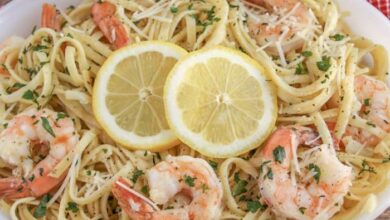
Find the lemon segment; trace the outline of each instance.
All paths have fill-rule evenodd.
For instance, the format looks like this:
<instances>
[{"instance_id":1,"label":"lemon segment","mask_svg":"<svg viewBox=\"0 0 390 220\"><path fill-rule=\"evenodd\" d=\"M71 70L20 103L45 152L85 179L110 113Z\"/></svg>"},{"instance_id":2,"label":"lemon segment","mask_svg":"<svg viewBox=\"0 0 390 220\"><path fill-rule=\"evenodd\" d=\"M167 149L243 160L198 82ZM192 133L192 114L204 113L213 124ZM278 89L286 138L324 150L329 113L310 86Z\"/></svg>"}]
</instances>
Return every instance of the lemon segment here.
<instances>
[{"instance_id":1,"label":"lemon segment","mask_svg":"<svg viewBox=\"0 0 390 220\"><path fill-rule=\"evenodd\" d=\"M164 101L167 119L171 128L181 140L192 148L207 156L221 158L225 158L239 155L259 146L271 132L275 125L277 113L276 94L273 86L267 77L263 68L248 56L235 50L218 46L191 53L179 60L169 75L164 88Z\"/></svg>"},{"instance_id":2,"label":"lemon segment","mask_svg":"<svg viewBox=\"0 0 390 220\"><path fill-rule=\"evenodd\" d=\"M152 150L161 150L173 146L179 142L170 129L167 121L165 117L163 98L163 90L166 78L170 71L176 63L178 59L188 52L174 44L156 41L149 41L128 46L119 50L114 52L105 62L101 68L96 78L93 93L93 110L96 118L105 131L116 141L133 149Z\"/></svg>"}]
</instances>

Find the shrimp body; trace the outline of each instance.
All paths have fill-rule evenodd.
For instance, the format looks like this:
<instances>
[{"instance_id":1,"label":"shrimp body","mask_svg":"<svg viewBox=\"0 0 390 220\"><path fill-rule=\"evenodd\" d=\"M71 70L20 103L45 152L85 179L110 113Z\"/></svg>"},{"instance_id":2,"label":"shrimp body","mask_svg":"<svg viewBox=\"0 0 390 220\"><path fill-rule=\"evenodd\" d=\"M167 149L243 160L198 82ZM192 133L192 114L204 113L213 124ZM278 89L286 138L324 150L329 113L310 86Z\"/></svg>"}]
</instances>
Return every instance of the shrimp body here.
<instances>
[{"instance_id":1,"label":"shrimp body","mask_svg":"<svg viewBox=\"0 0 390 220\"><path fill-rule=\"evenodd\" d=\"M56 31L60 31L61 27L61 22L60 17L55 6L56 5L53 5L45 3L42 7L41 22L41 27L51 28L52 29Z\"/></svg>"},{"instance_id":2,"label":"shrimp body","mask_svg":"<svg viewBox=\"0 0 390 220\"><path fill-rule=\"evenodd\" d=\"M120 48L127 45L130 41L129 35L125 27L117 17L115 17L116 8L112 3L106 2L96 3L92 6L92 15L94 23L98 26L101 31L108 41L116 47L114 48Z\"/></svg>"},{"instance_id":3,"label":"shrimp body","mask_svg":"<svg viewBox=\"0 0 390 220\"><path fill-rule=\"evenodd\" d=\"M347 193L352 183L352 171L351 167L343 165L337 158L333 151L326 145L321 145L314 147L307 151L297 155L297 149L299 144L308 144L313 145L315 133L311 134L311 129L300 127L281 127L274 132L263 149L261 153L263 157L263 164L261 168L261 177L259 181L260 192L265 201L271 206L274 213L278 216L297 219L328 219L334 215L340 209L343 202L343 198ZM300 161L294 159L295 154Z\"/></svg>"},{"instance_id":4,"label":"shrimp body","mask_svg":"<svg viewBox=\"0 0 390 220\"><path fill-rule=\"evenodd\" d=\"M185 156L168 157L166 161L161 162L148 171L147 176L150 189L149 194L153 202L149 201L130 189L125 180L121 179L114 183L112 191L121 206L131 218L136 219L197 219L201 220L212 219L218 219L222 209L221 205L223 193L222 186L210 165L202 159ZM153 204L165 204L170 201L178 194L185 196L191 200L187 206L161 211Z\"/></svg>"},{"instance_id":5,"label":"shrimp body","mask_svg":"<svg viewBox=\"0 0 390 220\"><path fill-rule=\"evenodd\" d=\"M361 117L366 119L370 123L374 125L379 127L387 132L390 132L390 90L384 82L375 79L369 76L360 75L360 76L355 77L354 88L355 86L355 93L357 98L362 105L360 112ZM370 146L375 146L380 140L372 135L366 132L361 129L354 129L352 128L347 131L362 144L367 144Z\"/></svg>"},{"instance_id":6,"label":"shrimp body","mask_svg":"<svg viewBox=\"0 0 390 220\"><path fill-rule=\"evenodd\" d=\"M29 196L38 197L47 193L59 184L65 176L65 172L59 179L48 175L54 168L75 146L79 139L72 120L66 117L59 117L58 114L48 109L37 110L33 109L32 110L19 114L9 121L7 128L0 133L0 158L3 162L12 167L14 176L0 179L0 196L9 199L15 199ZM39 161L35 167L33 167L34 161Z\"/></svg>"},{"instance_id":7,"label":"shrimp body","mask_svg":"<svg viewBox=\"0 0 390 220\"><path fill-rule=\"evenodd\" d=\"M252 3L264 7L267 11L265 14L259 15L255 19L253 16L249 16L248 21L248 27L249 33L256 41L260 46L268 45L267 50L272 53L276 54L281 52L281 48L285 53L302 47L305 39L310 33L310 28L313 27L314 19L310 15L309 10L302 1L298 0L251 0ZM280 48L277 47L279 43Z\"/></svg>"}]
</instances>

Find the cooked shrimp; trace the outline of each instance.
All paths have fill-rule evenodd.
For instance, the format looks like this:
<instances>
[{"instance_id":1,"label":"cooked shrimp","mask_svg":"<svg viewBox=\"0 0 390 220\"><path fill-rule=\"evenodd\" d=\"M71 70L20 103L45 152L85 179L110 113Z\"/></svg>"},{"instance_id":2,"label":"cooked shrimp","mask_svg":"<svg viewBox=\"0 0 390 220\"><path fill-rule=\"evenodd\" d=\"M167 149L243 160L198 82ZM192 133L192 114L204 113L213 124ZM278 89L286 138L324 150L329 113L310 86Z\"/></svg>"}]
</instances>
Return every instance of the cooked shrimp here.
<instances>
[{"instance_id":1,"label":"cooked shrimp","mask_svg":"<svg viewBox=\"0 0 390 220\"><path fill-rule=\"evenodd\" d=\"M210 165L202 159L185 156L168 157L166 161L161 162L148 171L147 176L150 189L149 194L153 202L132 190L126 179L120 179L114 183L112 191L114 195L118 200L120 205L132 219L197 219L201 220L214 219L218 219L222 209L221 205L223 193L222 186ZM170 201L178 194L186 196L191 200L188 205L181 208L176 208L162 211L153 203L160 204L165 204Z\"/></svg>"},{"instance_id":2,"label":"cooked shrimp","mask_svg":"<svg viewBox=\"0 0 390 220\"><path fill-rule=\"evenodd\" d=\"M251 14L248 18L248 25L249 33L256 41L261 46L268 45L268 51L276 54L284 52L285 53L302 47L305 39L313 26L314 20L309 14L309 10L302 1L298 0L250 0L250 2L265 8L267 12L265 14L257 15Z\"/></svg>"},{"instance_id":3,"label":"cooked shrimp","mask_svg":"<svg viewBox=\"0 0 390 220\"><path fill-rule=\"evenodd\" d=\"M120 48L127 45L130 41L129 35L125 27L115 15L116 8L112 3L106 2L101 3L97 2L92 7L92 15L94 23L97 25L107 40L117 48Z\"/></svg>"},{"instance_id":4,"label":"cooked shrimp","mask_svg":"<svg viewBox=\"0 0 390 220\"><path fill-rule=\"evenodd\" d=\"M328 219L340 210L344 197L347 193L352 183L352 169L340 162L328 145L319 145L308 150L302 152L298 155L297 149L299 144L313 145L313 139L316 135L311 129L302 127L281 127L274 132L263 149L261 153L263 157L263 163L261 167L261 176L259 184L261 195L270 206L275 214L286 218L301 219Z\"/></svg>"},{"instance_id":5,"label":"cooked shrimp","mask_svg":"<svg viewBox=\"0 0 390 220\"><path fill-rule=\"evenodd\" d=\"M57 113L47 109L38 110L33 109L26 112L19 114L9 121L7 128L0 133L0 158L8 167L13 168L13 176L0 179L0 196L7 199L14 199L31 196L35 197L39 197L47 193L60 184L67 173L63 173L61 177L57 178L48 175L60 161L74 148L78 141L79 137L75 129L73 121L62 113ZM37 161L37 165L33 167L34 161Z\"/></svg>"},{"instance_id":6,"label":"cooked shrimp","mask_svg":"<svg viewBox=\"0 0 390 220\"><path fill-rule=\"evenodd\" d=\"M379 127L387 132L390 132L390 90L384 82L377 80L369 76L362 75L355 77L354 88L355 86L355 93L357 98L362 105L360 112L360 117L367 119L369 123ZM361 131L354 129L353 131L349 129L349 133L354 135L360 143L364 144L365 143L371 146L375 146L380 140L376 137L374 137L363 130Z\"/></svg>"},{"instance_id":7,"label":"cooked shrimp","mask_svg":"<svg viewBox=\"0 0 390 220\"><path fill-rule=\"evenodd\" d=\"M60 17L55 6L55 5L45 3L42 7L41 22L41 27L51 28L52 29L56 31L60 31L61 27L61 22Z\"/></svg>"}]
</instances>

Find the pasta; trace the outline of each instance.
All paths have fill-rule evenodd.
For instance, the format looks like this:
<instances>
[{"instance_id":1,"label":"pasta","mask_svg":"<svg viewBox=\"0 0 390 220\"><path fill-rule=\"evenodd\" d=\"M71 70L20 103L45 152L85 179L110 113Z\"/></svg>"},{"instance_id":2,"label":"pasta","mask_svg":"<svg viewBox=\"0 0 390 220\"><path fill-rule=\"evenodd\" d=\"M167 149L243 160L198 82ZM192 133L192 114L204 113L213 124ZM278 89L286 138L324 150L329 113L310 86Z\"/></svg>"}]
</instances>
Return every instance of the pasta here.
<instances>
[{"instance_id":1,"label":"pasta","mask_svg":"<svg viewBox=\"0 0 390 220\"><path fill-rule=\"evenodd\" d=\"M387 115L382 126L362 110L362 106L368 106L372 100L359 100L355 83L358 78L367 76L379 81L387 81L389 64L385 48L365 38L353 35L342 22L342 15L332 0L296 0L291 10L282 11L283 17L273 17L265 6L252 1L230 0L105 0L115 6L115 17L123 24L131 43L152 40L171 41L189 51L220 45L243 51L262 65L277 89L278 107L277 126L310 126L318 130L318 139L330 146L341 162L352 168L353 180L340 211L331 219L349 219L375 207L376 195L385 189L389 183L387 176L390 168L390 136L388 127L389 97L385 97ZM48 27L35 28L27 38L12 37L0 46L0 115L1 131L7 130L8 123L17 115L35 108L47 108L73 119L75 129L80 137L77 145L63 156L50 173L51 177L63 177L61 183L50 192L50 196L17 198L11 201L1 200L1 207L15 219L129 219L111 192L113 183L120 177L130 179L134 190L148 196L148 185L145 172L171 156L185 155L205 159L214 168L223 188L223 202L221 219L276 219L275 211L261 195L257 182L261 180L262 158L261 147L233 158L224 159L208 158L182 144L161 152L131 150L114 142L94 118L91 105L94 80L101 66L116 48L98 27L91 16L91 7L101 1L84 0L79 6L70 6L59 14L61 22L60 32ZM272 27L299 22L290 18L302 4L308 8L308 23L296 35L288 36L288 32L281 28L278 38L270 41L262 39L252 30L257 21ZM1 155L0 178L5 178L15 175L14 166L4 162ZM158 207L168 210L180 203L179 199ZM363 138L373 134L375 138L362 143L357 136ZM298 149L296 158L303 158L305 152ZM367 57L372 61L370 65L366 63Z\"/></svg>"}]
</instances>

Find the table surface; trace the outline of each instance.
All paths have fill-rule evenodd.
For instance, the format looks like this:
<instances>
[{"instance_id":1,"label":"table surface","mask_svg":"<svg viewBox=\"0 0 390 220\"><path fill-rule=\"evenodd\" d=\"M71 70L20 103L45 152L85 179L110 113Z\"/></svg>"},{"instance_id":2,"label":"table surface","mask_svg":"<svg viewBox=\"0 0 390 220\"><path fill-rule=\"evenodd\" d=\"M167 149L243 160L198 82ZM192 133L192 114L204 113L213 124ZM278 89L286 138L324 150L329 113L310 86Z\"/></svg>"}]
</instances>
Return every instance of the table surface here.
<instances>
[{"instance_id":1,"label":"table surface","mask_svg":"<svg viewBox=\"0 0 390 220\"><path fill-rule=\"evenodd\" d=\"M388 208L384 213L377 218L377 220L389 220L390 218L390 208ZM5 4L11 0L0 0L0 7L4 4Z\"/></svg>"}]
</instances>

